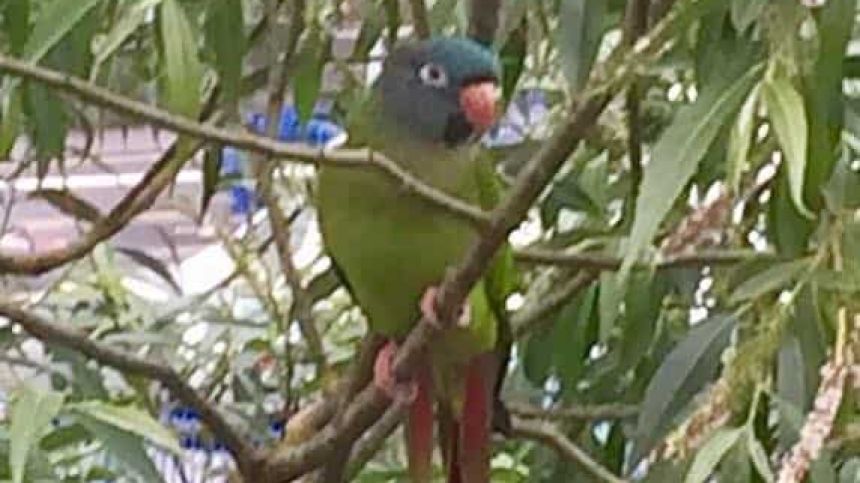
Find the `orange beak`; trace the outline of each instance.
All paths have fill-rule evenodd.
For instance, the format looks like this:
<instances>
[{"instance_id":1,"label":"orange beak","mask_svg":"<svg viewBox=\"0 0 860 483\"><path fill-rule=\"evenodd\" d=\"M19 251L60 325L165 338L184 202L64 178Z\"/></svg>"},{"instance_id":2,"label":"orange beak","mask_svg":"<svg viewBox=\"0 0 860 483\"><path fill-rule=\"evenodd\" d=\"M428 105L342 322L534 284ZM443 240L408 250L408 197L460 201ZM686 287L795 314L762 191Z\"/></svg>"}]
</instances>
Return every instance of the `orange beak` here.
<instances>
[{"instance_id":1,"label":"orange beak","mask_svg":"<svg viewBox=\"0 0 860 483\"><path fill-rule=\"evenodd\" d=\"M482 134L488 130L496 121L497 111L497 107L500 96L500 92L496 83L491 81L485 81L477 83L470 84L460 90L460 104L462 111L476 133Z\"/></svg>"}]
</instances>

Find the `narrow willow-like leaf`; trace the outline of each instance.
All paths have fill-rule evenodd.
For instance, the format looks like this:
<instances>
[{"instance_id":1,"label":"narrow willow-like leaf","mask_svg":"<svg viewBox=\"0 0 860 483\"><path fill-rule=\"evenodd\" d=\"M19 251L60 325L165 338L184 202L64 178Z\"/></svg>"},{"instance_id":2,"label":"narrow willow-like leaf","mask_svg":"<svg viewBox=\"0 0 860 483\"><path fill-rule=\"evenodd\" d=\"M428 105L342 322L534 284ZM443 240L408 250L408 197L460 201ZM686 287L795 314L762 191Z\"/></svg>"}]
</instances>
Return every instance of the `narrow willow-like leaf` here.
<instances>
[{"instance_id":1,"label":"narrow willow-like leaf","mask_svg":"<svg viewBox=\"0 0 860 483\"><path fill-rule=\"evenodd\" d=\"M101 65L115 53L131 35L143 25L149 13L160 4L163 0L137 0L130 2L124 2L116 22L104 39L99 42L94 50L94 60L89 79L95 79L98 75Z\"/></svg>"},{"instance_id":2,"label":"narrow willow-like leaf","mask_svg":"<svg viewBox=\"0 0 860 483\"><path fill-rule=\"evenodd\" d=\"M784 286L794 279L803 271L809 268L810 264L810 260L806 259L801 259L777 264L753 276L739 285L730 295L729 300L732 304L756 298L778 289Z\"/></svg>"},{"instance_id":3,"label":"narrow willow-like leaf","mask_svg":"<svg viewBox=\"0 0 860 483\"><path fill-rule=\"evenodd\" d=\"M219 79L219 85L223 88L225 103L229 106L234 106L238 100L240 93L242 63L246 47L246 41L244 33L244 18L241 0L211 0L207 13L206 22L206 42L215 54L215 65Z\"/></svg>"},{"instance_id":4,"label":"narrow willow-like leaf","mask_svg":"<svg viewBox=\"0 0 860 483\"><path fill-rule=\"evenodd\" d=\"M730 133L727 155L727 184L732 193L737 193L740 186L741 177L748 163L748 154L752 140L755 121L755 113L759 97L759 87L757 86L750 93L740 110Z\"/></svg>"},{"instance_id":5,"label":"narrow willow-like leaf","mask_svg":"<svg viewBox=\"0 0 860 483\"><path fill-rule=\"evenodd\" d=\"M767 455L761 442L755 437L755 433L751 428L747 428L747 447L750 458L759 474L765 482L770 483L774 481L774 476L769 464L768 461Z\"/></svg>"},{"instance_id":6,"label":"narrow willow-like leaf","mask_svg":"<svg viewBox=\"0 0 860 483\"><path fill-rule=\"evenodd\" d=\"M198 113L200 105L200 89L203 70L198 57L195 32L178 0L164 0L161 6L160 23L163 49L164 85L164 103L171 111L194 119Z\"/></svg>"},{"instance_id":7,"label":"narrow willow-like leaf","mask_svg":"<svg viewBox=\"0 0 860 483\"><path fill-rule=\"evenodd\" d=\"M735 444L744 432L744 428L735 428L731 429L719 429L696 454L695 458L692 465L685 478L685 483L702 483L706 481L714 469L723 457Z\"/></svg>"},{"instance_id":8,"label":"narrow willow-like leaf","mask_svg":"<svg viewBox=\"0 0 860 483\"><path fill-rule=\"evenodd\" d=\"M654 443L663 436L679 413L692 398L713 376L719 364L719 356L728 343L731 332L735 324L735 317L728 315L719 315L707 320L690 330L686 337L665 357L647 387L638 420L633 456L634 460L649 451Z\"/></svg>"},{"instance_id":9,"label":"narrow willow-like leaf","mask_svg":"<svg viewBox=\"0 0 860 483\"><path fill-rule=\"evenodd\" d=\"M89 12L100 4L103 0L78 0L74 1L63 1L43 2L42 8L22 53L22 58L30 62L37 63L73 29Z\"/></svg>"},{"instance_id":10,"label":"narrow willow-like leaf","mask_svg":"<svg viewBox=\"0 0 860 483\"><path fill-rule=\"evenodd\" d=\"M562 0L559 9L559 20L560 24L556 35L557 39L562 69L573 93L578 91L585 83L595 59L603 31L603 19L607 9L605 0Z\"/></svg>"},{"instance_id":11,"label":"narrow willow-like leaf","mask_svg":"<svg viewBox=\"0 0 860 483\"><path fill-rule=\"evenodd\" d=\"M119 247L117 251L127 256L140 265L148 269L157 275L170 285L173 290L179 294L182 294L182 289L165 264L161 261L140 250L129 248L125 248Z\"/></svg>"},{"instance_id":12,"label":"narrow willow-like leaf","mask_svg":"<svg viewBox=\"0 0 860 483\"><path fill-rule=\"evenodd\" d=\"M321 30L315 27L308 32L303 46L296 59L295 75L293 80L295 104L299 117L303 122L309 119L315 106L322 82L322 76L325 59L328 53L323 50L327 42L323 41Z\"/></svg>"},{"instance_id":13,"label":"narrow willow-like leaf","mask_svg":"<svg viewBox=\"0 0 860 483\"><path fill-rule=\"evenodd\" d=\"M693 104L682 109L653 149L650 163L645 167L641 191L637 200L635 217L620 275L623 279L645 247L649 245L662 220L693 175L709 147L728 119L736 113L761 73L761 66L756 65L726 88L702 96Z\"/></svg>"},{"instance_id":14,"label":"narrow willow-like leaf","mask_svg":"<svg viewBox=\"0 0 860 483\"><path fill-rule=\"evenodd\" d=\"M125 430L105 422L89 413L77 413L77 419L97 441L101 442L106 452L115 457L124 464L123 473L130 476L138 476L132 481L160 482L164 481L146 450L143 438L137 434Z\"/></svg>"},{"instance_id":15,"label":"narrow willow-like leaf","mask_svg":"<svg viewBox=\"0 0 860 483\"><path fill-rule=\"evenodd\" d=\"M144 411L135 407L115 405L101 401L87 401L68 405L66 409L83 414L127 432L133 433L144 438L157 445L178 455L182 455L182 450L178 443L175 435Z\"/></svg>"},{"instance_id":16,"label":"narrow willow-like leaf","mask_svg":"<svg viewBox=\"0 0 860 483\"><path fill-rule=\"evenodd\" d=\"M783 153L787 167L791 198L800 213L808 217L812 216L803 199L805 170L807 161L808 129L807 120L802 97L787 78L778 74L772 78L765 81L763 85L763 94L772 124Z\"/></svg>"},{"instance_id":17,"label":"narrow willow-like leaf","mask_svg":"<svg viewBox=\"0 0 860 483\"><path fill-rule=\"evenodd\" d=\"M51 391L44 391L25 386L15 393L11 406L9 434L9 461L13 483L21 483L24 479L28 459L53 419L59 412L63 404L64 398L62 394Z\"/></svg>"}]
</instances>

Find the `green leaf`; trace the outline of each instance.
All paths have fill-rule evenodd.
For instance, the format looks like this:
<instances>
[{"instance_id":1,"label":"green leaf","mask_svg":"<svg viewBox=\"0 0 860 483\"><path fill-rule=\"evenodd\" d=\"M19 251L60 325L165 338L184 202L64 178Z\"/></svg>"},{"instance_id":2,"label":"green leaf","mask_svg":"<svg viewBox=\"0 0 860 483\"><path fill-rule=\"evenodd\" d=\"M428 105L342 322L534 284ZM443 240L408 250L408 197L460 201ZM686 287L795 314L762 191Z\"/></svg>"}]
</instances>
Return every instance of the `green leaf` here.
<instances>
[{"instance_id":1,"label":"green leaf","mask_svg":"<svg viewBox=\"0 0 860 483\"><path fill-rule=\"evenodd\" d=\"M40 189L30 193L28 198L35 199L41 199L45 201L61 212L75 218L90 222L96 222L102 218L102 214L95 206L66 189Z\"/></svg>"},{"instance_id":2,"label":"green leaf","mask_svg":"<svg viewBox=\"0 0 860 483\"><path fill-rule=\"evenodd\" d=\"M755 86L750 93L740 110L730 132L729 142L727 152L727 184L732 193L738 192L742 175L748 163L748 154L753 138L753 129L755 125L755 114L759 96L759 86Z\"/></svg>"},{"instance_id":3,"label":"green leaf","mask_svg":"<svg viewBox=\"0 0 860 483\"><path fill-rule=\"evenodd\" d=\"M745 431L747 435L747 447L750 458L759 474L765 482L769 483L774 481L774 476L769 464L767 455L762 444L755 436L755 434L751 427L748 427Z\"/></svg>"},{"instance_id":4,"label":"green leaf","mask_svg":"<svg viewBox=\"0 0 860 483\"><path fill-rule=\"evenodd\" d=\"M553 334L554 345L552 349L553 355L553 365L556 367L564 392L574 393L581 378L588 360L588 351L597 340L597 320L594 316L597 289L593 286L576 298L563 309L555 322Z\"/></svg>"},{"instance_id":5,"label":"green leaf","mask_svg":"<svg viewBox=\"0 0 860 483\"><path fill-rule=\"evenodd\" d=\"M130 472L138 476L137 481L158 482L164 481L146 451L142 438L137 434L127 431L105 422L87 413L78 413L78 420L95 438L101 441L105 450L122 462L125 466L124 473Z\"/></svg>"},{"instance_id":6,"label":"green leaf","mask_svg":"<svg viewBox=\"0 0 860 483\"><path fill-rule=\"evenodd\" d=\"M98 401L87 401L67 405L66 409L78 415L83 415L121 430L141 437L152 443L177 455L181 455L182 451L174 434L144 411L131 406L121 406Z\"/></svg>"},{"instance_id":7,"label":"green leaf","mask_svg":"<svg viewBox=\"0 0 860 483\"><path fill-rule=\"evenodd\" d=\"M782 262L772 266L765 270L751 277L742 283L732 292L729 298L729 303L736 303L756 298L785 286L804 271L809 269L811 262L810 258L786 262Z\"/></svg>"},{"instance_id":8,"label":"green leaf","mask_svg":"<svg viewBox=\"0 0 860 483\"><path fill-rule=\"evenodd\" d=\"M554 351L553 350L555 341L553 337L555 331L551 330L540 330L531 334L525 343L523 351L522 361L523 373L526 379L532 383L535 387L542 387L550 373L552 367Z\"/></svg>"},{"instance_id":9,"label":"green leaf","mask_svg":"<svg viewBox=\"0 0 860 483\"><path fill-rule=\"evenodd\" d=\"M20 56L26 44L27 39L31 32L30 23L30 13L31 9L29 0L18 0L8 2L2 10L3 25L9 44L10 52L16 56Z\"/></svg>"},{"instance_id":10,"label":"green leaf","mask_svg":"<svg viewBox=\"0 0 860 483\"><path fill-rule=\"evenodd\" d=\"M29 115L33 133L33 141L41 158L45 159L62 156L65 146L68 120L63 103L57 95L44 85L33 83L28 83L23 86L26 111Z\"/></svg>"},{"instance_id":11,"label":"green leaf","mask_svg":"<svg viewBox=\"0 0 860 483\"><path fill-rule=\"evenodd\" d=\"M604 342L608 341L613 332L619 313L621 302L623 301L624 291L618 282L617 278L610 272L603 272L600 276L600 288L598 301L599 313L599 335L600 341Z\"/></svg>"},{"instance_id":12,"label":"green leaf","mask_svg":"<svg viewBox=\"0 0 860 483\"><path fill-rule=\"evenodd\" d=\"M135 0L122 3L121 11L117 16L117 20L105 38L99 42L94 50L94 61L90 76L91 81L97 77L102 64L113 55L146 20L149 13L163 1L161 0Z\"/></svg>"},{"instance_id":13,"label":"green leaf","mask_svg":"<svg viewBox=\"0 0 860 483\"><path fill-rule=\"evenodd\" d=\"M649 245L662 220L697 168L712 142L730 117L734 115L758 78L761 71L761 66L754 66L725 89L714 89L702 95L694 104L681 109L672 123L654 147L650 161L644 170L642 187L637 201L635 217L619 277L624 279L644 248Z\"/></svg>"},{"instance_id":14,"label":"green leaf","mask_svg":"<svg viewBox=\"0 0 860 483\"><path fill-rule=\"evenodd\" d=\"M148 269L157 275L170 285L173 290L178 294L182 295L182 289L166 265L162 261L155 258L140 250L129 248L118 247L116 250L133 260L140 265Z\"/></svg>"},{"instance_id":15,"label":"green leaf","mask_svg":"<svg viewBox=\"0 0 860 483\"><path fill-rule=\"evenodd\" d=\"M507 102L511 99L524 69L527 52L527 40L528 24L526 16L522 15L521 20L517 25L510 33L499 52L499 58L502 69L502 80L501 82L503 99Z\"/></svg>"},{"instance_id":16,"label":"green leaf","mask_svg":"<svg viewBox=\"0 0 860 483\"><path fill-rule=\"evenodd\" d=\"M10 152L19 134L19 130L22 123L22 98L20 89L14 89L9 95L4 98L0 98L0 132L0 161L7 160Z\"/></svg>"},{"instance_id":17,"label":"green leaf","mask_svg":"<svg viewBox=\"0 0 860 483\"><path fill-rule=\"evenodd\" d=\"M821 205L820 189L831 175L838 151L838 145L843 128L846 97L843 91L844 58L855 24L856 4L855 0L830 0L811 17L816 21L816 30L818 34L818 47L815 63L802 72L803 78L804 99L807 103L807 113L809 124L809 149L807 166L804 193L805 199L813 208L818 209Z\"/></svg>"},{"instance_id":18,"label":"green leaf","mask_svg":"<svg viewBox=\"0 0 860 483\"><path fill-rule=\"evenodd\" d=\"M758 19L768 1L766 0L732 0L731 7L731 19L735 29L739 32L743 32Z\"/></svg>"},{"instance_id":19,"label":"green leaf","mask_svg":"<svg viewBox=\"0 0 860 483\"><path fill-rule=\"evenodd\" d=\"M37 63L72 30L89 12L100 4L102 0L81 0L71 1L55 0L50 2L42 2L39 16L36 19L35 24L21 55L23 59L29 62Z\"/></svg>"},{"instance_id":20,"label":"green leaf","mask_svg":"<svg viewBox=\"0 0 860 483\"><path fill-rule=\"evenodd\" d=\"M696 454L694 461L687 474L685 479L685 483L701 483L705 482L723 457L735 444L744 431L744 428L738 428L728 429L722 428L713 434L700 450Z\"/></svg>"},{"instance_id":21,"label":"green leaf","mask_svg":"<svg viewBox=\"0 0 860 483\"><path fill-rule=\"evenodd\" d=\"M235 106L239 99L240 94L242 63L246 48L246 39L244 33L244 18L241 0L214 0L209 2L205 25L206 41L215 54L215 65L219 80L219 84L223 89L226 106Z\"/></svg>"},{"instance_id":22,"label":"green leaf","mask_svg":"<svg viewBox=\"0 0 860 483\"><path fill-rule=\"evenodd\" d=\"M197 54L196 36L184 10L177 0L164 0L160 8L160 26L164 76L163 88L165 97L164 102L168 109L178 114L191 118L196 118L200 108L200 91L203 69Z\"/></svg>"},{"instance_id":23,"label":"green leaf","mask_svg":"<svg viewBox=\"0 0 860 483\"><path fill-rule=\"evenodd\" d=\"M735 318L730 315L717 315L693 327L686 336L665 358L648 384L638 419L633 456L634 462L650 450L652 445L664 435L680 412L699 390L712 379L720 363L720 354L729 342L731 332L735 325Z\"/></svg>"},{"instance_id":24,"label":"green leaf","mask_svg":"<svg viewBox=\"0 0 860 483\"><path fill-rule=\"evenodd\" d=\"M799 341L793 334L785 334L777 356L777 366L776 389L779 396L797 407L805 407L806 403L807 385L804 366L803 355Z\"/></svg>"},{"instance_id":25,"label":"green leaf","mask_svg":"<svg viewBox=\"0 0 860 483\"><path fill-rule=\"evenodd\" d=\"M860 146L860 141L849 133L845 133L847 144L851 144L851 148L843 147L842 154L834 167L832 174L823 190L824 196L831 211L838 212L842 210L853 209L860 207L860 172L852 169L851 165L854 161L854 156Z\"/></svg>"},{"instance_id":26,"label":"green leaf","mask_svg":"<svg viewBox=\"0 0 860 483\"><path fill-rule=\"evenodd\" d=\"M769 237L773 240L779 254L788 257L800 257L806 252L809 238L814 228L812 221L800 214L797 208L791 199L790 189L787 172L780 170L775 181L773 192L768 208L767 217L767 222L770 229Z\"/></svg>"},{"instance_id":27,"label":"green leaf","mask_svg":"<svg viewBox=\"0 0 860 483\"><path fill-rule=\"evenodd\" d=\"M221 169L223 161L223 150L221 146L214 145L208 148L205 153L203 166L202 170L203 174L203 183L201 197L199 219L203 219L207 211L212 198L217 191L221 178Z\"/></svg>"},{"instance_id":28,"label":"green leaf","mask_svg":"<svg viewBox=\"0 0 860 483\"><path fill-rule=\"evenodd\" d=\"M784 161L788 169L790 191L793 202L800 213L808 217L812 216L803 199L804 181L807 157L808 137L808 126L802 97L787 78L778 74L764 82L762 87L763 95L774 130L784 155Z\"/></svg>"},{"instance_id":29,"label":"green leaf","mask_svg":"<svg viewBox=\"0 0 860 483\"><path fill-rule=\"evenodd\" d=\"M323 69L328 52L323 51L327 43L323 41L323 34L319 28L315 27L309 31L301 49L296 57L295 66L295 74L293 79L295 103L299 118L303 122L309 119L314 109L321 86Z\"/></svg>"},{"instance_id":30,"label":"green leaf","mask_svg":"<svg viewBox=\"0 0 860 483\"><path fill-rule=\"evenodd\" d=\"M603 19L606 12L606 0L562 0L559 9L559 26L556 33L558 49L563 72L569 84L571 92L577 92L583 87L589 75L597 53L604 30Z\"/></svg>"},{"instance_id":31,"label":"green leaf","mask_svg":"<svg viewBox=\"0 0 860 483\"><path fill-rule=\"evenodd\" d=\"M24 479L24 475L30 455L42 437L45 431L59 412L65 399L62 394L50 391L44 391L25 386L14 393L11 406L9 434L10 443L9 462L12 473L12 479L14 483L21 483Z\"/></svg>"}]
</instances>

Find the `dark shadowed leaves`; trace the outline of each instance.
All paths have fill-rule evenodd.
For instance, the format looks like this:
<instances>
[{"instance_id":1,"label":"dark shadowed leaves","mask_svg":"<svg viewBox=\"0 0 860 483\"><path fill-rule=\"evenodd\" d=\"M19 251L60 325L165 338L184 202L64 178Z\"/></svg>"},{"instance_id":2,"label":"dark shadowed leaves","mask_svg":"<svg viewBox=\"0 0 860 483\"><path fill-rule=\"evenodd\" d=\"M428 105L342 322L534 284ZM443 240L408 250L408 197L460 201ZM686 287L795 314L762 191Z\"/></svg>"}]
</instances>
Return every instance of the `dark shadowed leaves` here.
<instances>
[{"instance_id":1,"label":"dark shadowed leaves","mask_svg":"<svg viewBox=\"0 0 860 483\"><path fill-rule=\"evenodd\" d=\"M41 199L47 202L61 212L77 219L93 223L98 221L103 217L98 208L93 205L89 202L79 197L69 190L51 189L45 188L30 193L29 197L35 199Z\"/></svg>"},{"instance_id":2,"label":"dark shadowed leaves","mask_svg":"<svg viewBox=\"0 0 860 483\"><path fill-rule=\"evenodd\" d=\"M604 31L604 16L606 12L606 0L562 0L559 9L559 21L560 25L556 33L562 69L572 92L579 91L587 79L596 56L600 41Z\"/></svg>"},{"instance_id":3,"label":"dark shadowed leaves","mask_svg":"<svg viewBox=\"0 0 860 483\"><path fill-rule=\"evenodd\" d=\"M166 265L161 261L140 250L129 248L118 247L116 250L157 275L163 280L178 294L182 293L181 287L175 279Z\"/></svg>"},{"instance_id":4,"label":"dark shadowed leaves","mask_svg":"<svg viewBox=\"0 0 860 483\"><path fill-rule=\"evenodd\" d=\"M720 355L729 342L731 332L735 325L735 318L730 315L716 315L692 328L687 335L664 360L652 378L647 388L638 421L633 456L636 460L648 452L651 448L670 428L675 419L694 395L712 379L719 365Z\"/></svg>"},{"instance_id":5,"label":"dark shadowed leaves","mask_svg":"<svg viewBox=\"0 0 860 483\"><path fill-rule=\"evenodd\" d=\"M230 106L235 106L240 94L242 63L246 48L246 41L244 31L244 18L241 0L213 0L209 2L206 19L206 42L215 54L215 65L219 78L219 84L223 90L225 105Z\"/></svg>"}]
</instances>

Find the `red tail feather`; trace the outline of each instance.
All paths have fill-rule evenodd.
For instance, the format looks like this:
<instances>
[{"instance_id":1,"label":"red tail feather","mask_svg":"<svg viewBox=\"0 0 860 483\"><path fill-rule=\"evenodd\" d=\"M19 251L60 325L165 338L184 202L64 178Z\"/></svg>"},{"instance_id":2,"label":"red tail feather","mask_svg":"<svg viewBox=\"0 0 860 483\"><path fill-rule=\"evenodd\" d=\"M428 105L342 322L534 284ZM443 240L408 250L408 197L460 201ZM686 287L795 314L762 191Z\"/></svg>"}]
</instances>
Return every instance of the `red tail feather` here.
<instances>
[{"instance_id":1,"label":"red tail feather","mask_svg":"<svg viewBox=\"0 0 860 483\"><path fill-rule=\"evenodd\" d=\"M473 358L468 365L465 383L465 395L459 430L459 442L454 450L455 464L450 465L452 470L457 469L457 475L449 474L449 482L458 482L462 479L465 483L488 483L490 479L490 440L492 412L492 388L494 381L494 365L493 354L485 354Z\"/></svg>"},{"instance_id":2,"label":"red tail feather","mask_svg":"<svg viewBox=\"0 0 860 483\"><path fill-rule=\"evenodd\" d=\"M405 431L408 454L410 475L414 483L430 483L432 476L433 428L433 399L431 374L426 370L419 370L415 377L417 388L417 394L410 407L407 426Z\"/></svg>"}]
</instances>

